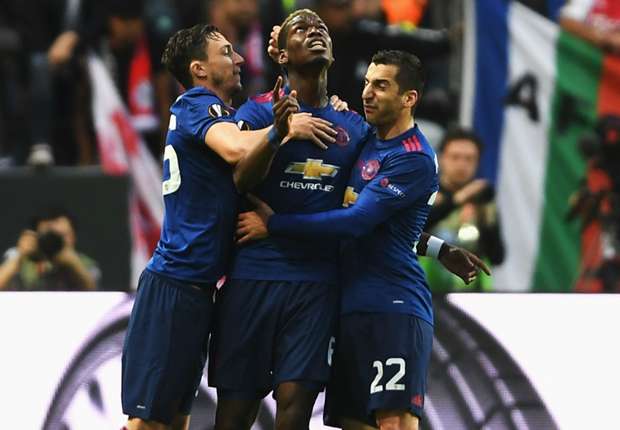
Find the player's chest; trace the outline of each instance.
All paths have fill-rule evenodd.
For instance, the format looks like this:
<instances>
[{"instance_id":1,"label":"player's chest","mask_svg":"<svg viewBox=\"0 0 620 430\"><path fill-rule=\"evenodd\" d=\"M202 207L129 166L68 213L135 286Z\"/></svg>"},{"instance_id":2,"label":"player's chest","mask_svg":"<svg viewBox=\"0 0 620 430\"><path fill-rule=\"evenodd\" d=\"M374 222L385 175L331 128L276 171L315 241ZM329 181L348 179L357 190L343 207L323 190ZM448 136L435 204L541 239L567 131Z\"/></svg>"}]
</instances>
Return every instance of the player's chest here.
<instances>
[{"instance_id":1,"label":"player's chest","mask_svg":"<svg viewBox=\"0 0 620 430\"><path fill-rule=\"evenodd\" d=\"M387 159L387 153L384 151L380 151L373 147L367 146L361 153L354 165L349 182L349 186L353 187L357 192L361 192L366 185L376 178Z\"/></svg>"}]
</instances>

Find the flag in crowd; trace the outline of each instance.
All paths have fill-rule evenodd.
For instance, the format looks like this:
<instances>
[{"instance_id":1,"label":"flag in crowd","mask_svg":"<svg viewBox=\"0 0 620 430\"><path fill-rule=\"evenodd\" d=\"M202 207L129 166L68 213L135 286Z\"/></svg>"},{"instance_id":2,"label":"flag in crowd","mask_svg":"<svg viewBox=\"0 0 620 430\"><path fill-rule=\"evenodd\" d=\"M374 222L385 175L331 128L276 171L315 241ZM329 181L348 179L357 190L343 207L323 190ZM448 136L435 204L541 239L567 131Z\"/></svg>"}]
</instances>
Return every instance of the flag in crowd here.
<instances>
[{"instance_id":1,"label":"flag in crowd","mask_svg":"<svg viewBox=\"0 0 620 430\"><path fill-rule=\"evenodd\" d=\"M507 252L505 263L494 271L496 289L519 291L566 291L574 288L588 259L600 258L600 252L593 252L585 247L579 222L566 222L570 197L578 189L585 172L586 164L579 150L579 140L596 126L597 119L605 115L620 114L620 57L607 55L592 45L563 31L558 24L533 11L517 1L469 0L466 10L465 60L462 105L462 122L475 128L485 142L480 174L496 183L499 209Z\"/></svg>"},{"instance_id":2,"label":"flag in crowd","mask_svg":"<svg viewBox=\"0 0 620 430\"><path fill-rule=\"evenodd\" d=\"M145 143L133 126L130 116L110 75L101 59L92 53L88 59L88 69L93 94L92 107L100 160L104 172L113 175L128 175L132 186L129 197L129 218L132 243L131 269L133 286L137 285L138 277L150 257L159 237L163 213L163 204L161 188L161 170L159 164L149 151Z\"/></svg>"}]
</instances>

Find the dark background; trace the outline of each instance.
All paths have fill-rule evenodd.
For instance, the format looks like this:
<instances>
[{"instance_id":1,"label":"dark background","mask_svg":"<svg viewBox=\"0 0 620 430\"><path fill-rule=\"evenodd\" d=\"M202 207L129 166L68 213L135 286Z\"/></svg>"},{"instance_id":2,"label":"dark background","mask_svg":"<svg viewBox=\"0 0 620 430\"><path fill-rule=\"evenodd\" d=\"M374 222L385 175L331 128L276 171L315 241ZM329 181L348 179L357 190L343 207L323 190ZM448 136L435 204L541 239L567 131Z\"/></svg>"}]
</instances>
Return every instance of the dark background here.
<instances>
[{"instance_id":1,"label":"dark background","mask_svg":"<svg viewBox=\"0 0 620 430\"><path fill-rule=\"evenodd\" d=\"M0 170L0 259L8 248L14 247L21 231L28 227L33 216L41 209L50 206L66 208L76 219L76 249L97 261L102 273L99 288L103 290L128 290L130 278L130 252L131 242L128 221L128 199L129 185L127 176L105 176L98 167L87 168L55 168L38 172L27 168Z\"/></svg>"}]
</instances>

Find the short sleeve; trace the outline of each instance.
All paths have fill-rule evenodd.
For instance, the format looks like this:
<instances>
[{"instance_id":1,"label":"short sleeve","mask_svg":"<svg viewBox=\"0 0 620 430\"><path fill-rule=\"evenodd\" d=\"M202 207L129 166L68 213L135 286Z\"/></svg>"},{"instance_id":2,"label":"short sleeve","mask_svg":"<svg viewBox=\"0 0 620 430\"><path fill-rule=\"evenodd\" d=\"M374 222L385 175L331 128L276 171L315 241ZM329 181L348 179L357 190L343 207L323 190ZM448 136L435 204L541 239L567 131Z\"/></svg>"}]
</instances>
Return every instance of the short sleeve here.
<instances>
[{"instance_id":1,"label":"short sleeve","mask_svg":"<svg viewBox=\"0 0 620 430\"><path fill-rule=\"evenodd\" d=\"M209 97L200 98L200 103L195 102L188 102L182 120L182 127L190 134L200 139L203 143L207 133L211 126L220 122L225 122L236 123L230 108L222 104L220 100L214 97Z\"/></svg>"},{"instance_id":2,"label":"short sleeve","mask_svg":"<svg viewBox=\"0 0 620 430\"><path fill-rule=\"evenodd\" d=\"M266 105L260 104L253 100L249 99L238 109L235 115L235 119L240 129L259 130L270 126L273 122L273 118L270 107L268 110Z\"/></svg>"}]
</instances>

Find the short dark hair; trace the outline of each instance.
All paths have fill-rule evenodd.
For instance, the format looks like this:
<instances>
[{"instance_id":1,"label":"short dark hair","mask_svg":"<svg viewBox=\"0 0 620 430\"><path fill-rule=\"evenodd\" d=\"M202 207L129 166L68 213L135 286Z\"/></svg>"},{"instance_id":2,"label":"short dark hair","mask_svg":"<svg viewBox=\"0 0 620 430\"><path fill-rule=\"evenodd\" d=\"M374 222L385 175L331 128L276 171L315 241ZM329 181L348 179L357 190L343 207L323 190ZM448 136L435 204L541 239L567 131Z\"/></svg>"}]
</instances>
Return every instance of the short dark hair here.
<instances>
[{"instance_id":1,"label":"short dark hair","mask_svg":"<svg viewBox=\"0 0 620 430\"><path fill-rule=\"evenodd\" d=\"M478 150L479 155L481 155L484 147L482 141L478 135L471 129L459 126L454 126L447 131L444 135L440 143L438 149L441 154L449 144L451 142L457 140L466 140L470 141L474 143Z\"/></svg>"},{"instance_id":2,"label":"short dark hair","mask_svg":"<svg viewBox=\"0 0 620 430\"><path fill-rule=\"evenodd\" d=\"M376 53L372 58L372 64L393 65L399 68L395 79L399 87L401 93L411 90L416 90L418 93L418 104L422 94L425 83L425 73L421 62L419 58L413 54L398 50L383 50Z\"/></svg>"},{"instance_id":3,"label":"short dark hair","mask_svg":"<svg viewBox=\"0 0 620 430\"><path fill-rule=\"evenodd\" d=\"M37 230L40 223L46 221L50 221L65 217L69 220L73 230L76 230L77 224L76 218L70 211L63 207L55 205L50 205L39 210L35 215L30 218L30 226L32 230Z\"/></svg>"},{"instance_id":4,"label":"short dark hair","mask_svg":"<svg viewBox=\"0 0 620 430\"><path fill-rule=\"evenodd\" d=\"M193 87L193 82L189 67L190 63L194 60L207 60L206 49L208 45L208 39L212 40L216 38L216 34L220 32L218 28L212 25L204 24L200 24L189 28L179 30L169 39L163 53L161 61L177 80L187 89Z\"/></svg>"},{"instance_id":5,"label":"short dark hair","mask_svg":"<svg viewBox=\"0 0 620 430\"><path fill-rule=\"evenodd\" d=\"M309 9L299 9L289 14L282 24L278 37L278 49L285 49L286 47L288 35L290 29L290 25L293 19L301 15L310 15L320 19L319 15L315 12Z\"/></svg>"}]
</instances>

